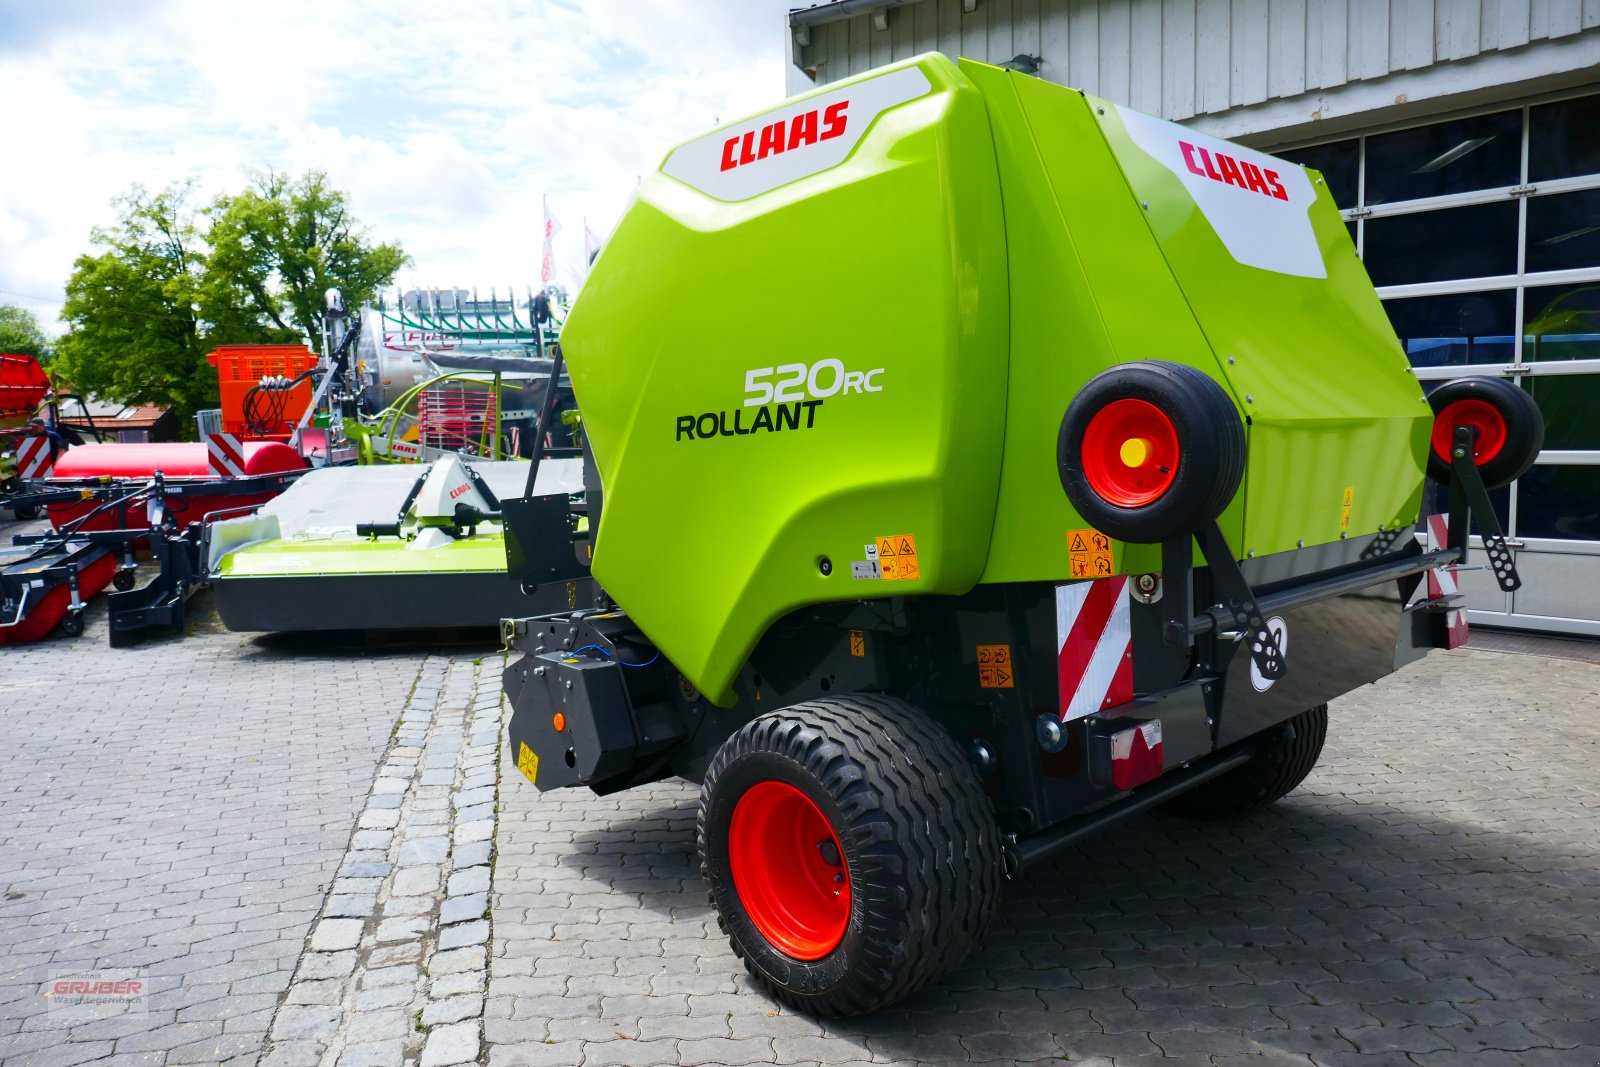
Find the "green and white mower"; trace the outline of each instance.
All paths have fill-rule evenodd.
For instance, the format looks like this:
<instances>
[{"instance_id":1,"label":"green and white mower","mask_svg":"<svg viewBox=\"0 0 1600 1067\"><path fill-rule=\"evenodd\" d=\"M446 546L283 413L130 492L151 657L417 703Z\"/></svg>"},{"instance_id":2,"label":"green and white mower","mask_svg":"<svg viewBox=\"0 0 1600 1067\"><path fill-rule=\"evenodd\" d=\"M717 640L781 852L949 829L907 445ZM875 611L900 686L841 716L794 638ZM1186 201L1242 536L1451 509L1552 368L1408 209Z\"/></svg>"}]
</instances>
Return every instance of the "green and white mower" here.
<instances>
[{"instance_id":1,"label":"green and white mower","mask_svg":"<svg viewBox=\"0 0 1600 1067\"><path fill-rule=\"evenodd\" d=\"M576 561L592 559L592 599L575 609L508 619L510 741L518 767L540 791L581 785L603 794L676 775L701 784L697 834L712 905L737 954L780 1001L823 1015L866 1013L914 992L978 947L1006 880L1087 832L1153 806L1202 820L1237 815L1282 798L1310 772L1324 743L1329 701L1462 636L1451 572L1467 558L1470 520L1503 587L1518 583L1485 489L1517 478L1539 451L1543 425L1527 394L1501 379L1463 379L1424 396L1318 173L1013 71L926 55L821 89L678 146L642 183L572 310L560 340L585 425L584 491L571 502L505 501L511 544L568 529ZM1430 474L1448 487L1449 512L1420 540L1424 483ZM524 586L570 578L511 566Z\"/></svg>"},{"instance_id":2,"label":"green and white mower","mask_svg":"<svg viewBox=\"0 0 1600 1067\"><path fill-rule=\"evenodd\" d=\"M205 577L224 625L235 631L276 632L493 627L504 612L529 607L529 595L508 582L500 496L527 492L529 463L445 457L424 465L328 467L308 472L285 492L250 513L209 523L202 548ZM582 488L581 460L547 458L540 467L534 501L546 499L564 512L570 494ZM571 591L548 584L532 591L533 602L551 611L573 606L589 583L585 573L573 575ZM540 555L571 555L564 529L560 538L548 538Z\"/></svg>"}]
</instances>

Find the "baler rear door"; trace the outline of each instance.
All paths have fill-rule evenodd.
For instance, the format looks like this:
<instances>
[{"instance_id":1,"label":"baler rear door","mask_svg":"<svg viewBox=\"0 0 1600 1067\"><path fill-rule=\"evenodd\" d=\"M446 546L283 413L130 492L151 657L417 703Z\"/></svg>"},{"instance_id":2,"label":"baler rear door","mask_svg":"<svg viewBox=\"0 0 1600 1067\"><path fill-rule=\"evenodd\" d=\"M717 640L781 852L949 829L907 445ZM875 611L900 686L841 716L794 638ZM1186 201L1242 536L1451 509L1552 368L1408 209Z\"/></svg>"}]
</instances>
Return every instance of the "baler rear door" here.
<instances>
[{"instance_id":1,"label":"baler rear door","mask_svg":"<svg viewBox=\"0 0 1600 1067\"><path fill-rule=\"evenodd\" d=\"M1104 101L1092 101L1108 143L1145 210L1146 219L1250 423L1249 460L1245 483L1245 531L1236 553L1261 555L1412 524L1417 520L1431 412L1319 173Z\"/></svg>"}]
</instances>

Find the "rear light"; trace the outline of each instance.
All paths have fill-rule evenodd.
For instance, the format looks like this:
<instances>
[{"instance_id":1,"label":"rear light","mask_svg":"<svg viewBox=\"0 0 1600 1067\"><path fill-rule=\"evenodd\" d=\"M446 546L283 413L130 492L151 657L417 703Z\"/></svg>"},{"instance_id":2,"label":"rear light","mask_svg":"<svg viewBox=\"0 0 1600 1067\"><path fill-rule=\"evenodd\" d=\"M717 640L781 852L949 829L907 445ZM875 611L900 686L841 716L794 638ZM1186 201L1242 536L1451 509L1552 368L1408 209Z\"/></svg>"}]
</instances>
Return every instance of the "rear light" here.
<instances>
[{"instance_id":1,"label":"rear light","mask_svg":"<svg viewBox=\"0 0 1600 1067\"><path fill-rule=\"evenodd\" d=\"M1157 778L1163 772L1163 750L1161 722L1155 718L1141 724L1121 731L1110 736L1110 779L1112 787L1118 791L1125 791Z\"/></svg>"}]
</instances>

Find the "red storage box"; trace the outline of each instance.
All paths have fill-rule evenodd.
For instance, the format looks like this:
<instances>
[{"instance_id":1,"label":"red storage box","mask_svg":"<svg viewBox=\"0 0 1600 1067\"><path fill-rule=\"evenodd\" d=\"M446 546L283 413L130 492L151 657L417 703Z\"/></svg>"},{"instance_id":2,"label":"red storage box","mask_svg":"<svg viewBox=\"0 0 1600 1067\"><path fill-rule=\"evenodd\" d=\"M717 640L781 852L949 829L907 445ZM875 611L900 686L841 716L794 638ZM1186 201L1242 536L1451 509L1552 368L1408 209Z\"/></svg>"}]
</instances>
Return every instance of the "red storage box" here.
<instances>
[{"instance_id":1,"label":"red storage box","mask_svg":"<svg viewBox=\"0 0 1600 1067\"><path fill-rule=\"evenodd\" d=\"M296 385L291 391L279 416L264 433L248 434L244 405L247 393L266 377L293 378L317 366L318 357L303 345L236 345L219 347L207 356L207 360L218 371L223 431L242 439L287 439L296 423L309 405L313 394L313 383L309 380Z\"/></svg>"}]
</instances>

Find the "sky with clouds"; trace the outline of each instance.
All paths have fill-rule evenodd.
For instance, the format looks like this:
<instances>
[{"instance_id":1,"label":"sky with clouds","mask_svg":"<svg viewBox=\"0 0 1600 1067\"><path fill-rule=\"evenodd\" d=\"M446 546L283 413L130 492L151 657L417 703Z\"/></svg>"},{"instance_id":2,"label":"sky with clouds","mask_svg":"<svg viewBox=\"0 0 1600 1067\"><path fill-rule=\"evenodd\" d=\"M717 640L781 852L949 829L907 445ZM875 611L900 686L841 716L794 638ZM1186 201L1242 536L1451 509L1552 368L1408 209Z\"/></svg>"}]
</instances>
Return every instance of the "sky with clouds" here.
<instances>
[{"instance_id":1,"label":"sky with clouds","mask_svg":"<svg viewBox=\"0 0 1600 1067\"><path fill-rule=\"evenodd\" d=\"M399 280L407 286L537 286L542 195L563 227L556 246L558 282L581 262L583 220L604 237L642 174L658 165L667 148L720 121L763 108L783 98L788 61L783 17L790 0L269 0L0 0L0 89L6 150L0 170L0 301L32 309L52 334L73 260L90 249L90 230L116 218L112 200L136 182L153 189L193 178L201 201L245 187L253 170L326 170L376 239L398 241L414 259Z\"/></svg>"}]
</instances>

